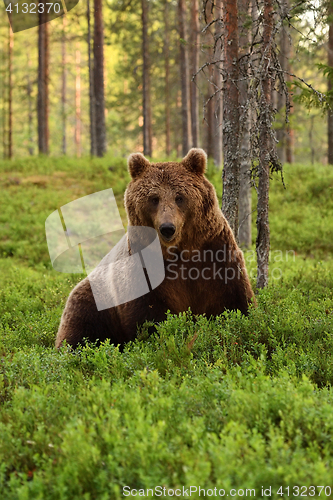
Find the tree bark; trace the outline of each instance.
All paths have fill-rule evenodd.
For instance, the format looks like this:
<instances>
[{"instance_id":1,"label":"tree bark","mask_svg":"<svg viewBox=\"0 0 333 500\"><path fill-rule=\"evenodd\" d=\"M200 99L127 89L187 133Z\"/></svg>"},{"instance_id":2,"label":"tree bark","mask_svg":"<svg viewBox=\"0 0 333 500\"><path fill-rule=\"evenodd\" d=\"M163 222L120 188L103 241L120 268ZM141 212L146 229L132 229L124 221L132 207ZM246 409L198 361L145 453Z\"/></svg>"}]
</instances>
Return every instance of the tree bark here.
<instances>
[{"instance_id":1,"label":"tree bark","mask_svg":"<svg viewBox=\"0 0 333 500\"><path fill-rule=\"evenodd\" d=\"M62 119L62 155L66 155L67 150L66 137L66 88L67 72L66 63L67 65L66 56L66 35L65 31L66 25L66 16L63 16L63 20L62 43L62 82L61 103L62 107L61 111Z\"/></svg>"},{"instance_id":2,"label":"tree bark","mask_svg":"<svg viewBox=\"0 0 333 500\"><path fill-rule=\"evenodd\" d=\"M171 152L170 122L170 71L169 48L169 4L168 0L165 0L164 19L165 32L164 43L164 50L165 72L165 123L166 145L166 155L169 156Z\"/></svg>"},{"instance_id":3,"label":"tree bark","mask_svg":"<svg viewBox=\"0 0 333 500\"><path fill-rule=\"evenodd\" d=\"M148 4L148 0L141 0L142 16L142 47L143 69L143 138L144 154L151 157L152 155L152 116L151 107L150 84L150 67L149 46L148 25L149 21Z\"/></svg>"},{"instance_id":4,"label":"tree bark","mask_svg":"<svg viewBox=\"0 0 333 500\"><path fill-rule=\"evenodd\" d=\"M6 107L7 99L6 84L1 85L2 108L2 139L3 155L3 159L7 159L7 111ZM3 52L2 50L4 66L3 67L2 75L3 82L6 82L7 74L7 69L6 65L5 54L7 54L7 41L3 43Z\"/></svg>"},{"instance_id":5,"label":"tree bark","mask_svg":"<svg viewBox=\"0 0 333 500\"><path fill-rule=\"evenodd\" d=\"M192 32L191 41L191 70L190 81L191 79L190 88L191 111L192 139L192 143L193 147L199 147L200 143L199 122L199 98L198 89L196 81L192 81L192 77L198 72L199 66L199 55L200 35L199 12L199 7L198 0L191 0L191 34Z\"/></svg>"},{"instance_id":6,"label":"tree bark","mask_svg":"<svg viewBox=\"0 0 333 500\"><path fill-rule=\"evenodd\" d=\"M207 103L205 113L205 120L207 125L206 132L206 146L207 154L208 158L214 158L214 132L215 128L214 109L214 103L211 97L213 90L213 86L209 83L209 90L206 96L206 101ZM211 65L208 69L209 77L209 82L213 81L213 68Z\"/></svg>"},{"instance_id":7,"label":"tree bark","mask_svg":"<svg viewBox=\"0 0 333 500\"><path fill-rule=\"evenodd\" d=\"M277 108L281 118L281 127L276 131L276 135L278 142L277 152L280 160L283 165L286 161L286 139L287 133L284 115L285 99L282 91L279 91L277 98ZM280 49L279 60L282 70L286 72L288 63L287 59L288 55L288 36L286 31L286 27L282 24L280 32Z\"/></svg>"},{"instance_id":8,"label":"tree bark","mask_svg":"<svg viewBox=\"0 0 333 500\"><path fill-rule=\"evenodd\" d=\"M186 5L185 0L178 0L179 31L180 43L180 68L181 80L182 102L182 153L184 157L192 146L191 118L190 111L190 92L189 61L187 44L186 23Z\"/></svg>"},{"instance_id":9,"label":"tree bark","mask_svg":"<svg viewBox=\"0 0 333 500\"><path fill-rule=\"evenodd\" d=\"M182 153L182 139L181 134L177 133L179 131L175 130L173 135L174 141L174 148L176 152L177 157L181 157ZM182 108L182 102L181 91L180 88L177 92L176 104L177 110L177 116L181 116Z\"/></svg>"},{"instance_id":10,"label":"tree bark","mask_svg":"<svg viewBox=\"0 0 333 500\"><path fill-rule=\"evenodd\" d=\"M264 21L262 47L262 79L260 115L259 145L260 149L258 171L258 191L257 214L257 237L256 241L257 261L257 288L264 288L268 283L268 272L270 241L269 218L269 162L271 142L270 132L271 122L270 112L272 91L271 84L270 66L271 48L273 25L273 0L264 0L264 11L263 15Z\"/></svg>"},{"instance_id":11,"label":"tree bark","mask_svg":"<svg viewBox=\"0 0 333 500\"><path fill-rule=\"evenodd\" d=\"M204 137L205 147L208 158L214 158L214 132L215 128L214 109L214 100L212 96L214 92L213 78L214 70L214 65L212 64L207 67L208 77L208 88L205 97L205 103L206 103L204 112L205 124L205 133ZM207 53L206 57L208 61L213 62L214 56L214 38L211 29L207 29L205 37L205 41ZM212 0L207 0L205 7L205 17L207 25L213 23L213 7Z\"/></svg>"},{"instance_id":12,"label":"tree bark","mask_svg":"<svg viewBox=\"0 0 333 500\"><path fill-rule=\"evenodd\" d=\"M217 92L213 100L213 155L215 167L219 169L222 163L223 136L222 132L223 128L223 113L222 88L222 68L221 63L214 63L213 83L214 93ZM222 47L223 25L223 11L222 0L216 0L215 9L215 17L216 21L215 26L215 40L214 61L220 61L222 57Z\"/></svg>"},{"instance_id":13,"label":"tree bark","mask_svg":"<svg viewBox=\"0 0 333 500\"><path fill-rule=\"evenodd\" d=\"M293 163L294 159L294 133L289 124L289 128L285 121L285 116L283 116L285 112L285 97L281 91L278 95L278 99L277 108L280 114L282 112L282 127L276 131L276 135L279 142L279 146L277 149L278 156L282 164L286 162ZM279 59L282 70L285 72L287 81L292 81L292 77L290 77L290 65L291 47L289 37L289 29L286 25L282 25L280 32L280 52ZM286 11L290 8L290 0L283 0L283 6ZM289 91L289 100L292 101L292 95ZM292 115L292 106L288 114Z\"/></svg>"},{"instance_id":14,"label":"tree bark","mask_svg":"<svg viewBox=\"0 0 333 500\"><path fill-rule=\"evenodd\" d=\"M87 39L88 61L89 87L89 108L90 130L90 155L95 157L96 153L96 128L95 109L94 84L94 77L93 64L91 54L91 27L90 4L90 0L87 0Z\"/></svg>"},{"instance_id":15,"label":"tree bark","mask_svg":"<svg viewBox=\"0 0 333 500\"><path fill-rule=\"evenodd\" d=\"M38 140L39 154L49 154L49 127L48 123L49 105L48 92L49 70L49 58L47 14L45 11L39 14L38 59Z\"/></svg>"},{"instance_id":16,"label":"tree bark","mask_svg":"<svg viewBox=\"0 0 333 500\"><path fill-rule=\"evenodd\" d=\"M102 0L94 0L94 45L93 49L94 55L94 94L95 98L96 142L96 153L98 157L104 156L106 149L105 109L104 94L104 32L103 25Z\"/></svg>"},{"instance_id":17,"label":"tree bark","mask_svg":"<svg viewBox=\"0 0 333 500\"><path fill-rule=\"evenodd\" d=\"M13 49L14 43L13 32L11 27L9 24L9 29L8 52L8 158L11 159L13 155L12 132L12 86L13 88L12 81L12 76L13 54Z\"/></svg>"},{"instance_id":18,"label":"tree bark","mask_svg":"<svg viewBox=\"0 0 333 500\"><path fill-rule=\"evenodd\" d=\"M238 215L239 193L240 186L239 177L240 165L239 142L239 100L238 79L239 75L238 64L238 14L237 3L233 0L225 0L224 5L224 18L225 22L224 29L224 78L223 115L223 144L224 158L223 183L222 210L230 225L236 238L238 237Z\"/></svg>"},{"instance_id":19,"label":"tree bark","mask_svg":"<svg viewBox=\"0 0 333 500\"><path fill-rule=\"evenodd\" d=\"M239 206L239 230L238 228L239 243L242 248L249 248L252 242L251 225L251 178L250 180L251 163L249 155L250 145L251 110L247 106L248 82L248 68L245 61L241 69L241 78L239 83L240 99L240 106L242 110L242 122L243 128L241 137L240 152L241 156L240 169L240 183ZM246 22L249 15L250 0L238 0L240 25L239 46L240 58L248 53L251 33L246 26Z\"/></svg>"},{"instance_id":20,"label":"tree bark","mask_svg":"<svg viewBox=\"0 0 333 500\"><path fill-rule=\"evenodd\" d=\"M329 26L328 49L328 66L333 67L333 9L332 0L329 3ZM328 113L328 163L333 165L333 112L329 108ZM331 78L328 78L328 92L332 91L332 82Z\"/></svg>"},{"instance_id":21,"label":"tree bark","mask_svg":"<svg viewBox=\"0 0 333 500\"><path fill-rule=\"evenodd\" d=\"M79 47L79 43L77 43L76 52L76 69L75 92L75 107L76 111L75 116L75 136L76 154L77 158L81 156L81 73L80 69L81 59L81 55Z\"/></svg>"}]
</instances>

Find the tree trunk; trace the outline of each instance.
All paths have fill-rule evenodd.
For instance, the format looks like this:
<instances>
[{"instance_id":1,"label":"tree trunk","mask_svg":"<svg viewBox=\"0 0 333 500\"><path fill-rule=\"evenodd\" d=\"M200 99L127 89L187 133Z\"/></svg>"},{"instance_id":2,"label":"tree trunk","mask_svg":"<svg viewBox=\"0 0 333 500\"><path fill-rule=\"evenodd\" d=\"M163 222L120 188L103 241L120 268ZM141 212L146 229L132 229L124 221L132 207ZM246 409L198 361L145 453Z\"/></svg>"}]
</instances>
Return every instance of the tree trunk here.
<instances>
[{"instance_id":1,"label":"tree trunk","mask_svg":"<svg viewBox=\"0 0 333 500\"><path fill-rule=\"evenodd\" d=\"M191 39L191 70L190 81L191 79L190 88L191 110L192 140L193 147L199 147L200 143L199 126L199 97L197 83L196 81L192 81L192 77L199 71L199 54L200 36L199 13L199 9L198 0L191 0L191 30L192 34Z\"/></svg>"},{"instance_id":2,"label":"tree trunk","mask_svg":"<svg viewBox=\"0 0 333 500\"><path fill-rule=\"evenodd\" d=\"M148 9L149 7L148 0L141 0L142 14L142 47L143 69L143 138L144 154L151 157L152 155L152 115L151 108L150 85L150 68L149 45L148 27L149 17Z\"/></svg>"},{"instance_id":3,"label":"tree trunk","mask_svg":"<svg viewBox=\"0 0 333 500\"><path fill-rule=\"evenodd\" d=\"M205 97L205 103L206 103L204 112L205 124L205 133L204 137L205 147L208 158L214 158L214 132L215 128L214 109L214 101L212 97L214 90L213 81L214 67L212 63L207 69L208 73L208 88ZM211 28L206 33L205 37L205 42L207 53L206 57L208 61L213 62L214 56L214 39ZM212 0L208 0L205 5L205 14L206 22L208 25L213 22L213 7Z\"/></svg>"},{"instance_id":4,"label":"tree trunk","mask_svg":"<svg viewBox=\"0 0 333 500\"><path fill-rule=\"evenodd\" d=\"M182 138L180 133L178 133L178 130L174 130L174 135L173 133L174 141L174 148L176 152L177 157L181 157L182 153ZM177 116L181 116L182 106L181 90L179 89L177 92L176 104L177 110Z\"/></svg>"},{"instance_id":5,"label":"tree trunk","mask_svg":"<svg viewBox=\"0 0 333 500\"><path fill-rule=\"evenodd\" d=\"M309 143L311 154L311 165L315 164L314 163L315 157L315 149L313 141L314 120L315 116L313 115L311 115L310 118L309 138Z\"/></svg>"},{"instance_id":6,"label":"tree trunk","mask_svg":"<svg viewBox=\"0 0 333 500\"><path fill-rule=\"evenodd\" d=\"M295 138L294 134L294 130L289 126L289 129L287 130L286 139L286 161L289 163L294 163L294 142ZM293 113L293 106L291 105L289 113L289 117L290 119ZM292 78L288 74L287 77L287 81L291 82ZM290 101L291 101L292 93L289 93L290 97Z\"/></svg>"},{"instance_id":7,"label":"tree trunk","mask_svg":"<svg viewBox=\"0 0 333 500\"><path fill-rule=\"evenodd\" d=\"M250 146L251 109L247 108L248 80L248 70L246 62L241 69L241 78L239 83L240 99L240 104L242 111L242 117L241 119L243 128L241 138L240 151L241 155L240 172L239 216L239 225L238 234L240 247L249 248L252 242L251 227L251 178L250 180L251 163L249 154ZM249 13L250 0L238 0L240 26L239 45L240 57L248 53L248 49L250 41L250 32L246 25Z\"/></svg>"},{"instance_id":8,"label":"tree trunk","mask_svg":"<svg viewBox=\"0 0 333 500\"><path fill-rule=\"evenodd\" d=\"M48 115L49 104L48 100L49 58L48 33L47 12L39 13L38 50L38 126L38 143L39 153L48 155L49 151L49 138Z\"/></svg>"},{"instance_id":9,"label":"tree trunk","mask_svg":"<svg viewBox=\"0 0 333 500\"><path fill-rule=\"evenodd\" d=\"M276 131L276 135L279 142L279 146L277 149L278 156L282 164L286 162L293 163L294 159L293 155L294 143L294 131L289 127L288 129L285 119L285 97L281 91L278 95L278 99L277 108L280 114L282 114L282 127ZM291 47L289 37L289 28L284 24L282 24L280 32L280 53L279 57L281 68L285 72L287 81L292 81L292 77L290 77L290 59ZM283 0L283 8L287 11L290 7L290 0ZM289 91L289 98L291 102L292 95ZM292 114L292 107L289 113Z\"/></svg>"},{"instance_id":10,"label":"tree trunk","mask_svg":"<svg viewBox=\"0 0 333 500\"><path fill-rule=\"evenodd\" d=\"M169 4L168 0L165 1L164 18L165 33L164 44L164 50L165 72L165 122L166 144L166 155L169 156L171 152L170 122L170 71L169 48Z\"/></svg>"},{"instance_id":11,"label":"tree trunk","mask_svg":"<svg viewBox=\"0 0 333 500\"><path fill-rule=\"evenodd\" d=\"M67 73L66 62L67 64L66 57L66 36L65 32L66 24L66 16L63 16L63 21L62 44L62 85L61 100L62 108L61 112L62 118L62 155L66 155L67 150L66 137L66 85Z\"/></svg>"},{"instance_id":12,"label":"tree trunk","mask_svg":"<svg viewBox=\"0 0 333 500\"><path fill-rule=\"evenodd\" d=\"M102 0L94 0L94 45L93 49L94 53L94 94L95 98L96 142L96 154L100 157L104 156L106 149L105 109L104 96L104 55L103 51L104 41L103 20L102 9Z\"/></svg>"},{"instance_id":13,"label":"tree trunk","mask_svg":"<svg viewBox=\"0 0 333 500\"><path fill-rule=\"evenodd\" d=\"M264 0L264 22L262 46L262 73L261 104L260 109L261 109L259 137L259 143L260 151L259 155L258 176L259 177L258 186L257 219L257 237L256 241L257 259L257 288L264 288L268 283L268 272L270 241L269 218L269 162L271 142L270 132L271 122L270 112L272 88L271 87L270 63L271 51L271 40L273 28L273 0Z\"/></svg>"},{"instance_id":14,"label":"tree trunk","mask_svg":"<svg viewBox=\"0 0 333 500\"><path fill-rule=\"evenodd\" d=\"M80 70L81 58L81 54L79 48L79 43L77 43L76 54L76 70L75 93L75 107L76 111L75 116L75 136L76 154L77 158L81 156L81 74Z\"/></svg>"},{"instance_id":15,"label":"tree trunk","mask_svg":"<svg viewBox=\"0 0 333 500\"><path fill-rule=\"evenodd\" d=\"M294 132L289 122L289 126L286 135L286 161L289 163L294 163L294 143L295 139ZM287 82L291 83L294 78L290 76L291 70L290 62L291 56L292 48L288 36L287 43L287 55L286 53L287 61L287 73L286 78ZM293 93L289 86L288 88L290 105L289 116L289 120L292 122L291 118L294 110L292 103L292 97ZM289 10L290 6L290 0L286 0L286 6Z\"/></svg>"},{"instance_id":16,"label":"tree trunk","mask_svg":"<svg viewBox=\"0 0 333 500\"><path fill-rule=\"evenodd\" d=\"M205 113L205 120L207 125L206 132L206 150L208 158L214 158L214 131L215 127L214 110L214 104L213 99L211 99L213 88L210 83L209 84L209 90L207 94L205 99L207 103ZM209 77L209 82L213 80L213 68L211 65L208 69Z\"/></svg>"},{"instance_id":17,"label":"tree trunk","mask_svg":"<svg viewBox=\"0 0 333 500\"><path fill-rule=\"evenodd\" d=\"M14 43L13 32L11 27L9 24L9 29L8 52L8 158L11 159L13 154L12 141L12 83L12 76L13 54L13 47Z\"/></svg>"},{"instance_id":18,"label":"tree trunk","mask_svg":"<svg viewBox=\"0 0 333 500\"><path fill-rule=\"evenodd\" d=\"M28 149L31 156L34 154L33 135L33 116L32 93L32 85L30 76L31 66L30 52L30 48L28 48L27 55L27 88L28 110L28 137L29 145Z\"/></svg>"},{"instance_id":19,"label":"tree trunk","mask_svg":"<svg viewBox=\"0 0 333 500\"><path fill-rule=\"evenodd\" d=\"M185 0L178 0L179 31L180 43L180 66L181 80L182 102L182 153L184 157L192 146L191 120L190 111L190 90L189 63L187 43L186 26L187 23L186 18L186 5Z\"/></svg>"},{"instance_id":20,"label":"tree trunk","mask_svg":"<svg viewBox=\"0 0 333 500\"><path fill-rule=\"evenodd\" d=\"M222 163L223 136L222 132L223 128L223 113L222 88L222 67L221 63L214 63L213 83L214 93L217 92L213 100L213 108L214 112L213 117L213 155L215 167L219 169ZM215 40L214 61L220 61L222 57L222 47L223 25L223 11L222 0L216 0L215 11L215 16L216 20L215 27Z\"/></svg>"},{"instance_id":21,"label":"tree trunk","mask_svg":"<svg viewBox=\"0 0 333 500\"><path fill-rule=\"evenodd\" d=\"M90 0L87 0L87 28L88 26L87 35L88 63L89 83L89 107L90 129L90 153L91 157L96 155L96 126L95 111L94 84L94 74L92 61L91 54L91 28L90 5Z\"/></svg>"},{"instance_id":22,"label":"tree trunk","mask_svg":"<svg viewBox=\"0 0 333 500\"><path fill-rule=\"evenodd\" d=\"M277 109L281 119L281 127L276 131L276 135L278 142L277 152L282 165L286 162L286 137L287 133L285 119L284 115L285 103L285 97L280 89L277 98ZM287 59L288 55L288 43L289 45L287 30L286 32L286 27L282 24L280 32L280 49L279 60L282 70L286 72L288 63Z\"/></svg>"},{"instance_id":23,"label":"tree trunk","mask_svg":"<svg viewBox=\"0 0 333 500\"><path fill-rule=\"evenodd\" d=\"M7 78L7 71L8 67L6 67L6 63L5 54L7 54L7 41L3 41L3 52L2 50L3 57L3 63L2 80L4 83L1 87L2 107L2 137L3 155L3 159L7 159L7 111L6 107L7 99L6 85L5 84Z\"/></svg>"},{"instance_id":24,"label":"tree trunk","mask_svg":"<svg viewBox=\"0 0 333 500\"><path fill-rule=\"evenodd\" d=\"M328 49L328 66L333 67L333 11L332 0L329 3L329 26ZM329 108L328 113L328 163L333 165L333 112ZM332 82L331 78L328 78L328 92L332 91Z\"/></svg>"},{"instance_id":25,"label":"tree trunk","mask_svg":"<svg viewBox=\"0 0 333 500\"><path fill-rule=\"evenodd\" d=\"M238 14L237 3L233 0L225 0L224 5L224 18L225 22L224 31L224 78L223 115L223 144L224 158L223 183L222 210L230 225L237 240L238 232L238 215L239 193L240 186L239 177L240 165L239 142L239 101L238 80L239 74L237 61L238 63Z\"/></svg>"}]
</instances>

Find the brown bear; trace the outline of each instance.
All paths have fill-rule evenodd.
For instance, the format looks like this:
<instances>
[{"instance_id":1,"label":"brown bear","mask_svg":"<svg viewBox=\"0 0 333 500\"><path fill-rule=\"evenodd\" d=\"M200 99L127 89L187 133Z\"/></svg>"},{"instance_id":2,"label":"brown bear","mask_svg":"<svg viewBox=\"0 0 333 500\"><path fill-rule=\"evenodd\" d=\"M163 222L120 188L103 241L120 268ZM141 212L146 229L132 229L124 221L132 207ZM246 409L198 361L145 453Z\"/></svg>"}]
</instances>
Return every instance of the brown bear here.
<instances>
[{"instance_id":1,"label":"brown bear","mask_svg":"<svg viewBox=\"0 0 333 500\"><path fill-rule=\"evenodd\" d=\"M60 347L64 340L73 347L85 339L92 341L102 341L109 338L115 345L121 345L136 338L138 326L142 325L146 320L157 323L165 320L167 311L176 314L190 309L194 315L216 316L227 310L238 310L247 315L249 306L255 299L247 273L242 252L238 247L231 229L220 209L214 187L204 176L207 161L205 151L193 148L181 162L151 163L140 153L129 155L128 166L131 180L125 193L125 204L129 226L144 226L156 229L162 249L165 278L159 286L140 297L120 305L98 311L88 277L79 283L70 294L62 316L55 347ZM131 255L130 242L124 237L114 249L120 259ZM121 279L126 280L126 268ZM112 287L112 276L109 280Z\"/></svg>"}]
</instances>

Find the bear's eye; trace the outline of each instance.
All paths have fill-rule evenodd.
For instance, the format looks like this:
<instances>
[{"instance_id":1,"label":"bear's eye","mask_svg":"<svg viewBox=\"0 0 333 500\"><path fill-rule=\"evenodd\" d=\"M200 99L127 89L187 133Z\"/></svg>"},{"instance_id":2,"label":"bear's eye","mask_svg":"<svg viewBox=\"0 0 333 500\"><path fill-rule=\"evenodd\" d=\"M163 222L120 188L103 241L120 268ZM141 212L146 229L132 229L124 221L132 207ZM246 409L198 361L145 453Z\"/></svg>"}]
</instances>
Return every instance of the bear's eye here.
<instances>
[{"instance_id":1,"label":"bear's eye","mask_svg":"<svg viewBox=\"0 0 333 500\"><path fill-rule=\"evenodd\" d=\"M153 196L155 197L150 198L150 202L154 205L157 206L159 202L159 198L157 196Z\"/></svg>"},{"instance_id":2,"label":"bear's eye","mask_svg":"<svg viewBox=\"0 0 333 500\"><path fill-rule=\"evenodd\" d=\"M176 200L175 200L178 205L182 204L184 200L183 196L179 195L177 195L176 198Z\"/></svg>"}]
</instances>

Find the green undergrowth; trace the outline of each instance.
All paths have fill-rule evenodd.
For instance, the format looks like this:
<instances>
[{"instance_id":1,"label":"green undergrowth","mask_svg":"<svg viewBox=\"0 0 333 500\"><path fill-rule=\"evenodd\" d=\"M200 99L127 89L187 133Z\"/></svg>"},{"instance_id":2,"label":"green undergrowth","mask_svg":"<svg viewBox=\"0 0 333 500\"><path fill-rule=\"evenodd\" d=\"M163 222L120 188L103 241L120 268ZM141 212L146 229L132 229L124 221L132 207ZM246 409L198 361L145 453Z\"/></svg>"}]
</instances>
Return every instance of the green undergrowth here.
<instances>
[{"instance_id":1,"label":"green undergrowth","mask_svg":"<svg viewBox=\"0 0 333 500\"><path fill-rule=\"evenodd\" d=\"M271 240L272 247L281 250L288 250L293 249L297 252L310 257L332 255L333 251L333 169L326 165L317 164L313 165L286 165L284 176L286 190L277 175L271 183L270 208Z\"/></svg>"},{"instance_id":2,"label":"green undergrowth","mask_svg":"<svg viewBox=\"0 0 333 500\"><path fill-rule=\"evenodd\" d=\"M0 208L0 225L1 229L0 252L0 257L16 257L33 267L42 262L47 268L51 269L45 236L45 220L56 209L80 197L109 188L113 190L123 222L126 224L126 216L123 205L123 194L129 180L125 158L105 158L101 159L45 158L39 159L35 158L3 162L0 168L0 187L1 193Z\"/></svg>"},{"instance_id":3,"label":"green undergrowth","mask_svg":"<svg viewBox=\"0 0 333 500\"><path fill-rule=\"evenodd\" d=\"M272 180L270 217L272 246L269 287L257 295L258 306L245 317L236 312L227 312L216 318L193 317L189 311L178 316L169 315L167 321L158 325L155 334L148 336L148 323L140 329L137 339L122 350L108 342L98 346L87 344L73 352L66 346L58 352L54 348L54 340L65 301L70 291L83 276L57 273L51 269L44 234L45 219L56 208L82 195L109 187L113 188L121 208L121 197L128 181L125 160L108 158L101 160L41 159L3 163L0 172L1 195L0 204L0 277L0 498L6 500L104 500L124 498L124 485L139 491L158 486L181 490L194 487L224 489L228 497L241 498L243 490L252 489L260 499L262 488L272 488L271 499L287 497L287 486L297 497L295 487L332 486L333 447L332 443L333 323L332 195L333 175L328 167L286 166L286 191L277 179ZM246 253L248 269L255 282L253 249ZM218 187L219 177L210 166L209 175ZM316 490L313 499L328 497ZM193 491L190 498L203 498ZM285 495L277 494L282 485Z\"/></svg>"}]
</instances>

